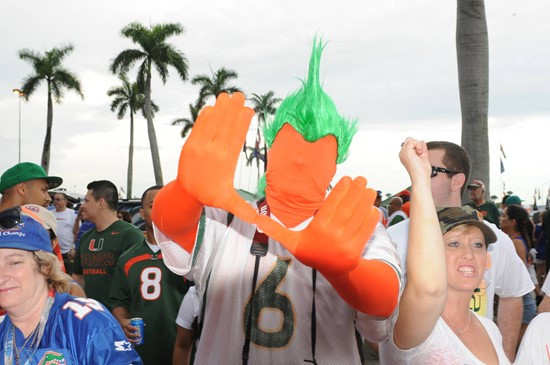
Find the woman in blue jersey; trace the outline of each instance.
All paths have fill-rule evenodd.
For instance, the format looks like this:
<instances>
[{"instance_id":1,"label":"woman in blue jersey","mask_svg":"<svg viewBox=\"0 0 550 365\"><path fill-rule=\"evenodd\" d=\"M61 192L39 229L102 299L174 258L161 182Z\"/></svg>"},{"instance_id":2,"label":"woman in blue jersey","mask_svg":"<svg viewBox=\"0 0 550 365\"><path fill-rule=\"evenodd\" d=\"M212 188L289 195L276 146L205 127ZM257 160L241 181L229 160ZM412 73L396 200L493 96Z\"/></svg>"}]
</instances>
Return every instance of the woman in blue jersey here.
<instances>
[{"instance_id":1,"label":"woman in blue jersey","mask_svg":"<svg viewBox=\"0 0 550 365\"><path fill-rule=\"evenodd\" d=\"M53 255L49 237L42 225L31 217L21 213L21 209L17 207L0 212L0 305L7 313L6 319L0 324L0 363L17 365L28 364L143 364L127 340L116 321L103 305L94 300L74 297L67 294L71 278L61 271L57 258Z\"/></svg>"}]
</instances>

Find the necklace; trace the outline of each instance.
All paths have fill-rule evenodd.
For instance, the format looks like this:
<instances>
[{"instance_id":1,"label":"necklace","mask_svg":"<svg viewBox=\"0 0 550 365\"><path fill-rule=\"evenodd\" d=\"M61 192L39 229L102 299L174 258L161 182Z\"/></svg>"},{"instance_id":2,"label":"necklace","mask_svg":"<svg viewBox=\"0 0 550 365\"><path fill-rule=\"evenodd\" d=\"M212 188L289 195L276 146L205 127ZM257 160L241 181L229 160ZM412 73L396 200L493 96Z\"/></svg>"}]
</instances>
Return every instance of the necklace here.
<instances>
[{"instance_id":1,"label":"necklace","mask_svg":"<svg viewBox=\"0 0 550 365\"><path fill-rule=\"evenodd\" d=\"M13 342L15 359L16 365L20 365L20 360L22 353L26 350L26 352L30 354L32 350L36 343L37 336L39 331L38 332L39 325L36 326L36 327L33 331L27 338L22 346L19 350L16 343L15 327L12 323ZM30 344L28 348L26 349L27 344L29 343L30 340ZM28 355L27 358L29 357Z\"/></svg>"},{"instance_id":2,"label":"necklace","mask_svg":"<svg viewBox=\"0 0 550 365\"><path fill-rule=\"evenodd\" d=\"M470 325L471 319L471 312L472 311L468 310L468 319L466 327L462 330L458 329L458 328L453 321L448 318L443 314L442 315L443 319L447 322L449 322L456 331L458 333L456 334L460 336L463 334L467 331Z\"/></svg>"},{"instance_id":3,"label":"necklace","mask_svg":"<svg viewBox=\"0 0 550 365\"><path fill-rule=\"evenodd\" d=\"M45 307L42 312L40 321L33 331L25 340L23 346L19 349L16 344L16 335L15 326L12 322L12 328L7 333L5 337L3 347L4 349L3 364L10 365L19 365L23 363L26 365L31 363L33 357L39 346L44 333L44 330L49 317L49 314L55 299L55 292L50 289ZM6 321L10 320L9 315Z\"/></svg>"}]
</instances>

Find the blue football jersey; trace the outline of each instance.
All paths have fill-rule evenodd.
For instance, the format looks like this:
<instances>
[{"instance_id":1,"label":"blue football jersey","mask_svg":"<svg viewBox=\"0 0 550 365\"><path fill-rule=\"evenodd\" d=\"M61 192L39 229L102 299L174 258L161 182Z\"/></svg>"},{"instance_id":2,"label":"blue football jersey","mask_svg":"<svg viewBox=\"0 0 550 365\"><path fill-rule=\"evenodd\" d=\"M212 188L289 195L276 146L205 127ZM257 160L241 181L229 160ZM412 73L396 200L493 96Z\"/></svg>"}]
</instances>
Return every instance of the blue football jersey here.
<instances>
[{"instance_id":1,"label":"blue football jersey","mask_svg":"<svg viewBox=\"0 0 550 365\"><path fill-rule=\"evenodd\" d=\"M117 321L103 305L92 299L80 298L57 293L44 330L43 336L36 351L33 356L32 364L59 364L68 365L117 364L140 365L142 361L126 338ZM4 364L6 341L15 334L16 343L20 351L25 341L22 332L14 327L8 315L0 325L0 363Z\"/></svg>"}]
</instances>

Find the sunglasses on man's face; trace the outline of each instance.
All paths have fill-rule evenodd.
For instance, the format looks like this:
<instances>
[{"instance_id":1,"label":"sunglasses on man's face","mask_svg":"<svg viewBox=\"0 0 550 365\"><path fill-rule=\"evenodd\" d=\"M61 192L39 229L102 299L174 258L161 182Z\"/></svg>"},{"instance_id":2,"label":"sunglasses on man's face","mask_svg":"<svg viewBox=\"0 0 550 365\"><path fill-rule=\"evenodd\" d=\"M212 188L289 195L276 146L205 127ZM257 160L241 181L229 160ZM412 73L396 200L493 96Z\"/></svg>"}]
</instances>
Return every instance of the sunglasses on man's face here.
<instances>
[{"instance_id":1,"label":"sunglasses on man's face","mask_svg":"<svg viewBox=\"0 0 550 365\"><path fill-rule=\"evenodd\" d=\"M431 170L432 168L431 175L432 178L438 175L438 173L455 174L457 174L461 172L450 170L445 168L434 166L433 167L432 165Z\"/></svg>"},{"instance_id":2,"label":"sunglasses on man's face","mask_svg":"<svg viewBox=\"0 0 550 365\"><path fill-rule=\"evenodd\" d=\"M20 224L22 220L21 215L21 211L20 207L14 207L0 212L0 229L10 229L15 227Z\"/></svg>"}]
</instances>

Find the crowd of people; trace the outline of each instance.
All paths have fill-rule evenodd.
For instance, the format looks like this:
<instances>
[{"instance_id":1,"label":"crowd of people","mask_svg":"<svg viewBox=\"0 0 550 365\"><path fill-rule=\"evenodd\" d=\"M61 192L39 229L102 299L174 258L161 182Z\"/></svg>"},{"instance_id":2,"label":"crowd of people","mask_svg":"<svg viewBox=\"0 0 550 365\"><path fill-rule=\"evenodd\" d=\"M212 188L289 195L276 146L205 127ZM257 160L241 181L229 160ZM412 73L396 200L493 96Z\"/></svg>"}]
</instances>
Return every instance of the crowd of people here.
<instances>
[{"instance_id":1,"label":"crowd of people","mask_svg":"<svg viewBox=\"0 0 550 365\"><path fill-rule=\"evenodd\" d=\"M64 180L27 161L5 171L0 178L0 306L4 313L0 329L0 361L6 364L219 364L291 364L307 362L318 364L361 364L364 360L364 344L384 364L550 364L550 293L547 256L550 233L550 213L531 217L516 195L507 196L499 207L485 197L486 185L470 173L470 159L464 148L447 141L424 142L409 137L403 144L399 157L412 183L383 206L381 192L366 187L366 179L344 177L329 190L337 165L345 160L357 126L340 115L318 79L323 44L315 41L307 76L301 88L287 97L263 131L269 148L266 174L258 190L259 201L245 202L233 187L235 167L253 115L242 94L220 94L214 106L205 106L182 150L176 180L165 186L152 186L142 193L140 214L145 222L145 233L136 228L124 211L118 211L118 190L108 179L89 182L82 205L75 211L67 194L58 188ZM462 205L462 195L468 189L471 202Z\"/></svg>"}]
</instances>

